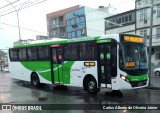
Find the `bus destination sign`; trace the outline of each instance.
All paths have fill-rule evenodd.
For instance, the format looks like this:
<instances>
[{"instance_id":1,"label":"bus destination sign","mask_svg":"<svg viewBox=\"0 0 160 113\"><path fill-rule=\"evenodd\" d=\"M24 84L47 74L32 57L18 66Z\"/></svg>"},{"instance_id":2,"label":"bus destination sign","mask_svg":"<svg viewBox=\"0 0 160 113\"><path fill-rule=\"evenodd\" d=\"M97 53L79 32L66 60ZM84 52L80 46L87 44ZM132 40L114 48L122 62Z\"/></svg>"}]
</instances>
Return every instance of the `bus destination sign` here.
<instances>
[{"instance_id":1,"label":"bus destination sign","mask_svg":"<svg viewBox=\"0 0 160 113\"><path fill-rule=\"evenodd\" d=\"M142 42L144 41L142 37L134 36L129 36L127 35L123 37L123 41L126 42L140 43L144 43Z\"/></svg>"}]
</instances>

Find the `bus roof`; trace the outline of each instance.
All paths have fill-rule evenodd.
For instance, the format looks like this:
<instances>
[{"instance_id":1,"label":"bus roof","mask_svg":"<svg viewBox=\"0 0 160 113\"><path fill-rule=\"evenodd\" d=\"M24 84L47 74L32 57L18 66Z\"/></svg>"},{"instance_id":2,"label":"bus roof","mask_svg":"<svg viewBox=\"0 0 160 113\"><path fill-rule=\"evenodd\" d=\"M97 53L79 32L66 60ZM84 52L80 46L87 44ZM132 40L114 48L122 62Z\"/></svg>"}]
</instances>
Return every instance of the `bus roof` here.
<instances>
[{"instance_id":1,"label":"bus roof","mask_svg":"<svg viewBox=\"0 0 160 113\"><path fill-rule=\"evenodd\" d=\"M39 40L33 41L29 43L25 44L14 45L14 48L21 48L26 47L41 46L49 45L60 44L75 42L78 42L89 41L101 39L100 40L111 38L112 38L118 41L119 43L120 38L119 40L119 36L124 35L139 36L141 35L133 34L121 33L119 34L113 34L98 36L85 37L77 38L68 39L56 38L51 39L47 40Z\"/></svg>"},{"instance_id":2,"label":"bus roof","mask_svg":"<svg viewBox=\"0 0 160 113\"><path fill-rule=\"evenodd\" d=\"M74 42L80 42L87 41L96 40L100 38L102 36L96 36L94 37L88 37L76 38L68 39L54 38L50 40L39 40L33 41L30 43L24 44L14 45L14 48L28 47L33 46L41 46L45 45L60 44Z\"/></svg>"}]
</instances>

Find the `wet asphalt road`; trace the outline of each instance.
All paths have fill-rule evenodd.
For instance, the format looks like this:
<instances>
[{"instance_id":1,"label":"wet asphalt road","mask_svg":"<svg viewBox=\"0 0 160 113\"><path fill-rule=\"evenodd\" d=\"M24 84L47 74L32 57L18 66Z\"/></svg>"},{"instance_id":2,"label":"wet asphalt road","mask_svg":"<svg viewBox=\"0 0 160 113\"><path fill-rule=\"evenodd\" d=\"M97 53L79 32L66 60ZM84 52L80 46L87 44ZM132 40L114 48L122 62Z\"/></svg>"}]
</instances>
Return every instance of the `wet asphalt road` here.
<instances>
[{"instance_id":1,"label":"wet asphalt road","mask_svg":"<svg viewBox=\"0 0 160 113\"><path fill-rule=\"evenodd\" d=\"M126 91L123 91L123 97L115 97L111 96L109 92L105 93L107 91L103 90L95 96L87 94L88 93L84 92L82 88L77 88L69 87L68 90L62 89L52 89L47 85L46 84L43 88L35 89L37 88L32 88L28 82L17 81L10 79L8 73L0 73L0 103L21 104L127 104L125 105L132 104L160 104L160 90L142 89ZM160 113L160 110L109 110L51 110L45 111L0 111L0 113L36 113L58 113L56 112L63 113L113 113ZM39 100L40 97L45 97L48 99L44 100Z\"/></svg>"}]
</instances>

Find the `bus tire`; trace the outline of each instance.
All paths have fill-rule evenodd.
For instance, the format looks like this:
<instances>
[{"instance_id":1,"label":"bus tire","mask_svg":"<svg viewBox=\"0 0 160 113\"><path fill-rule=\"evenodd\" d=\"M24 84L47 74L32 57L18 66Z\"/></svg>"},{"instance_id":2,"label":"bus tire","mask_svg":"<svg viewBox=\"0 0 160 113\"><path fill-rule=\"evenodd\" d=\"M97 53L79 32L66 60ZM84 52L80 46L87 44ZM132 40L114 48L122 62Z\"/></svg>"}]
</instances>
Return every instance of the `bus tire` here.
<instances>
[{"instance_id":1,"label":"bus tire","mask_svg":"<svg viewBox=\"0 0 160 113\"><path fill-rule=\"evenodd\" d=\"M38 75L35 73L34 72L31 76L31 85L35 87L39 87L40 85L40 83Z\"/></svg>"},{"instance_id":2,"label":"bus tire","mask_svg":"<svg viewBox=\"0 0 160 113\"><path fill-rule=\"evenodd\" d=\"M156 71L155 74L156 76L160 76L160 72L158 71Z\"/></svg>"},{"instance_id":3,"label":"bus tire","mask_svg":"<svg viewBox=\"0 0 160 113\"><path fill-rule=\"evenodd\" d=\"M97 87L97 83L95 79L93 77L89 77L86 81L85 86L87 92L91 94L97 94L99 91Z\"/></svg>"}]
</instances>

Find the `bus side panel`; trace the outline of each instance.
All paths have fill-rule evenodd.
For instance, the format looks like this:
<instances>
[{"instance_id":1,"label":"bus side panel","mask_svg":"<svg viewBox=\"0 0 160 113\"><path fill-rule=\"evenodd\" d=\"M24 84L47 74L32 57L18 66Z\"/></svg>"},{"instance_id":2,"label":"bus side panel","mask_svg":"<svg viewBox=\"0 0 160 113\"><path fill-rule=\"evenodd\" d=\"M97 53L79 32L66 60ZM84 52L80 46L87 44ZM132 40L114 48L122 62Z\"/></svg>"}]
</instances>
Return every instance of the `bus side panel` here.
<instances>
[{"instance_id":1,"label":"bus side panel","mask_svg":"<svg viewBox=\"0 0 160 113\"><path fill-rule=\"evenodd\" d=\"M38 75L41 83L46 83L50 84L51 82L51 77L50 66L50 62L48 61L42 61L38 62L32 61L27 62L23 61L24 62L10 62L9 65L11 74L11 78L22 80L26 81L30 81L30 76L32 72L36 72Z\"/></svg>"},{"instance_id":2,"label":"bus side panel","mask_svg":"<svg viewBox=\"0 0 160 113\"><path fill-rule=\"evenodd\" d=\"M65 61L61 67L60 65L60 76L61 74L63 75L59 77L61 78L62 81L63 79L63 83L66 84L70 84L70 78L71 72L71 68L73 65L75 61Z\"/></svg>"},{"instance_id":3,"label":"bus side panel","mask_svg":"<svg viewBox=\"0 0 160 113\"><path fill-rule=\"evenodd\" d=\"M19 62L9 62L9 65L10 77L14 79L22 80L26 81L30 81L30 77L31 71L27 69Z\"/></svg>"},{"instance_id":4,"label":"bus side panel","mask_svg":"<svg viewBox=\"0 0 160 113\"><path fill-rule=\"evenodd\" d=\"M83 87L83 81L85 76L88 75L93 75L97 82L98 79L97 74L97 61L79 61L75 61L71 68L70 73L70 84L69 84L70 86ZM92 63L94 62L95 65L93 66L85 66L84 63L86 62L92 62Z\"/></svg>"}]
</instances>

